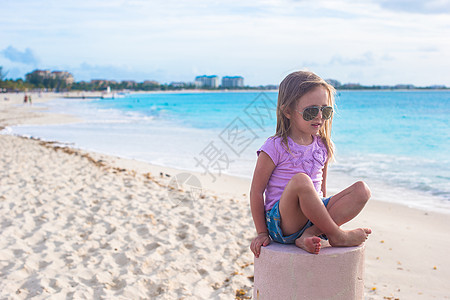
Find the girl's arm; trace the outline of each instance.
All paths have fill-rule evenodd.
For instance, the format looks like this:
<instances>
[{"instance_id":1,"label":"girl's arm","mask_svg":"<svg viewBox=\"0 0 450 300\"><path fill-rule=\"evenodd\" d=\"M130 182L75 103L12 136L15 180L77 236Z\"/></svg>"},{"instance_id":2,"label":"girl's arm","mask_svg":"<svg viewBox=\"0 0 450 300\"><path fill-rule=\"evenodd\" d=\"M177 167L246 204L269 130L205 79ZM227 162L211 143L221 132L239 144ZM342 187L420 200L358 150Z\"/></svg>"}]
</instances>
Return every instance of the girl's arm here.
<instances>
[{"instance_id":1,"label":"girl's arm","mask_svg":"<svg viewBox=\"0 0 450 300\"><path fill-rule=\"evenodd\" d=\"M323 197L326 197L326 186L327 172L328 160L325 164L324 168L323 169L323 176L321 190L323 194Z\"/></svg>"},{"instance_id":2,"label":"girl's arm","mask_svg":"<svg viewBox=\"0 0 450 300\"><path fill-rule=\"evenodd\" d=\"M253 219L257 233L257 237L253 239L252 243L250 248L257 258L260 252L260 247L268 245L270 242L265 220L264 199L264 191L271 175L275 167L275 165L270 157L264 152L260 152L257 160L250 191L250 205Z\"/></svg>"}]
</instances>

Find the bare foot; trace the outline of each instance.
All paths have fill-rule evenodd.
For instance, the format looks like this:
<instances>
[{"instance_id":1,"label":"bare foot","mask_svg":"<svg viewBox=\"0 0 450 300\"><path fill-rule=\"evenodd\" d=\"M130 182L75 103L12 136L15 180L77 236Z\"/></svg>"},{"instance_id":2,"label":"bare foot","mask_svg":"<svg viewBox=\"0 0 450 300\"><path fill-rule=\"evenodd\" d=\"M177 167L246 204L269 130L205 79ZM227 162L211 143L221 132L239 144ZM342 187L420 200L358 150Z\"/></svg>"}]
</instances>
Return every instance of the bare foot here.
<instances>
[{"instance_id":1,"label":"bare foot","mask_svg":"<svg viewBox=\"0 0 450 300\"><path fill-rule=\"evenodd\" d=\"M332 247L345 247L356 246L361 244L367 239L369 234L371 234L371 229L367 228L356 228L358 229L350 230L340 230L340 233L336 236L330 237L329 235L329 241Z\"/></svg>"},{"instance_id":2,"label":"bare foot","mask_svg":"<svg viewBox=\"0 0 450 300\"><path fill-rule=\"evenodd\" d=\"M301 248L310 253L314 254L318 254L320 250L321 246L321 240L320 238L316 236L312 236L303 234L302 236L295 240L295 245L300 248Z\"/></svg>"}]
</instances>

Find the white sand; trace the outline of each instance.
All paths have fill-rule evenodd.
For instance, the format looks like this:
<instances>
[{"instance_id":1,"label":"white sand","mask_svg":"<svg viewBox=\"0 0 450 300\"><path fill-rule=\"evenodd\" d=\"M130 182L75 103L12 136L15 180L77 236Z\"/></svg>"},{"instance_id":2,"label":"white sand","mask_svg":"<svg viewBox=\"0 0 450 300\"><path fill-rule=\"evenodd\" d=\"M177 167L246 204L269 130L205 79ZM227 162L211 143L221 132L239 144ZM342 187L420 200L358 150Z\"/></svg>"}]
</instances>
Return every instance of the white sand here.
<instances>
[{"instance_id":1,"label":"white sand","mask_svg":"<svg viewBox=\"0 0 450 300\"><path fill-rule=\"evenodd\" d=\"M243 297L252 296L253 256L248 247L254 231L248 204L249 180L222 176L214 185L199 174L194 174L202 183L203 191L181 191L170 189L168 185L180 171L129 160L60 147L53 144L12 136L0 135L0 298L24 299L31 296L59 298L186 299L234 299L238 289L247 292ZM345 227L370 226L374 232L366 243L366 299L450 299L447 287L450 278L450 260L447 254L450 247L450 218L446 215L412 209L400 205L381 202L373 199L360 216ZM0 106L0 126L20 123L51 122L53 117L24 105L14 106L10 102ZM335 181L331 190L344 188L339 181ZM68 122L66 116L57 116Z\"/></svg>"},{"instance_id":2,"label":"white sand","mask_svg":"<svg viewBox=\"0 0 450 300\"><path fill-rule=\"evenodd\" d=\"M141 174L101 166L78 152L71 154L62 150L56 151L50 146L42 146L39 142L10 136L1 136L0 198L2 219L0 244L1 270L0 291L3 296L16 295L20 297L57 295L87 298L104 296L108 298L120 296L131 299L153 297L161 295L170 300L180 297L229 299L236 289L242 288L251 289L251 281L246 277L252 275L251 266L241 268L253 260L246 244L253 231L246 206L242 201L205 195L203 199L191 199L186 192L169 193L164 182L159 182Z\"/></svg>"}]
</instances>

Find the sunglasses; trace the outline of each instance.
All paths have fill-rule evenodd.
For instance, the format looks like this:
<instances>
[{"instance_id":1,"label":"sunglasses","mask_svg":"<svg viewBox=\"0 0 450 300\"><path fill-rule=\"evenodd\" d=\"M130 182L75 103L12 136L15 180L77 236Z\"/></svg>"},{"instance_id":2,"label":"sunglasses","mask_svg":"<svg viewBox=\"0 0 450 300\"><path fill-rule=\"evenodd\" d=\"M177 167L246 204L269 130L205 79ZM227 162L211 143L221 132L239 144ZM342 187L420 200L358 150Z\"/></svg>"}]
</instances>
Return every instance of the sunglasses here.
<instances>
[{"instance_id":1,"label":"sunglasses","mask_svg":"<svg viewBox=\"0 0 450 300\"><path fill-rule=\"evenodd\" d=\"M310 121L314 119L318 115L320 110L322 113L322 119L327 120L331 118L333 113L333 108L330 106L311 106L304 109L303 112L297 111L298 112L302 115L304 120L306 121Z\"/></svg>"}]
</instances>

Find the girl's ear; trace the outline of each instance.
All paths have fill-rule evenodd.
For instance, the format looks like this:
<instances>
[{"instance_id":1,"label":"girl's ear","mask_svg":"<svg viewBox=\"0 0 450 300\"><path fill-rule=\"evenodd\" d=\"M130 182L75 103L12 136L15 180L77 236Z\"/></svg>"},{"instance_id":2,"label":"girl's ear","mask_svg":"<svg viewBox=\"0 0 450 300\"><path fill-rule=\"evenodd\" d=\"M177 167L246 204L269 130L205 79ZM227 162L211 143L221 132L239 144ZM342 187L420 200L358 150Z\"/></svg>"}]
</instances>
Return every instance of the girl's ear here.
<instances>
[{"instance_id":1,"label":"girl's ear","mask_svg":"<svg viewBox=\"0 0 450 300\"><path fill-rule=\"evenodd\" d=\"M290 110L289 106L282 105L284 106L281 107L283 115L288 119L291 119L291 108Z\"/></svg>"}]
</instances>

